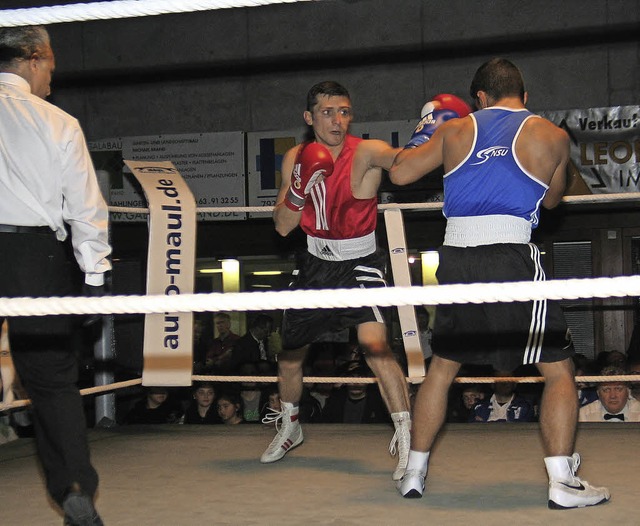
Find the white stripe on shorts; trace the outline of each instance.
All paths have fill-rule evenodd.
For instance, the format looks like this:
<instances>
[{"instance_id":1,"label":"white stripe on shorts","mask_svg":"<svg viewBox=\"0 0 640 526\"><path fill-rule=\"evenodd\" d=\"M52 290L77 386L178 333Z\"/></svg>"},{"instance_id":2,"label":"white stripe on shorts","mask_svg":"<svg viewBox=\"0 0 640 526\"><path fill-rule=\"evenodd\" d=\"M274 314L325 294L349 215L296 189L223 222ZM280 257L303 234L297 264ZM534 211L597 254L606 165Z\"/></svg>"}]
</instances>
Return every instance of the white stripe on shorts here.
<instances>
[{"instance_id":1,"label":"white stripe on shorts","mask_svg":"<svg viewBox=\"0 0 640 526\"><path fill-rule=\"evenodd\" d=\"M547 311L547 299L534 300L532 309L531 322L529 331L529 335L523 358L523 364L530 364L539 363L543 345ZM536 245L530 243L529 245L531 258L534 262L535 268L534 282L545 281L546 277L540 261L540 251Z\"/></svg>"},{"instance_id":2,"label":"white stripe on shorts","mask_svg":"<svg viewBox=\"0 0 640 526\"><path fill-rule=\"evenodd\" d=\"M366 272L374 275L370 276L362 275L356 276L356 280L362 282L379 282L386 286L387 282L384 278L384 273L379 269L362 265L357 265L354 269L354 271ZM373 312L377 322L382 323L386 323L378 306L371 306ZM360 283L360 288L366 288L364 284Z\"/></svg>"},{"instance_id":3,"label":"white stripe on shorts","mask_svg":"<svg viewBox=\"0 0 640 526\"><path fill-rule=\"evenodd\" d=\"M374 274L384 281L384 275L382 271L376 268L363 265L357 265L354 269L354 271L358 271L370 273L370 274ZM357 279L360 279L360 276L358 276Z\"/></svg>"}]
</instances>

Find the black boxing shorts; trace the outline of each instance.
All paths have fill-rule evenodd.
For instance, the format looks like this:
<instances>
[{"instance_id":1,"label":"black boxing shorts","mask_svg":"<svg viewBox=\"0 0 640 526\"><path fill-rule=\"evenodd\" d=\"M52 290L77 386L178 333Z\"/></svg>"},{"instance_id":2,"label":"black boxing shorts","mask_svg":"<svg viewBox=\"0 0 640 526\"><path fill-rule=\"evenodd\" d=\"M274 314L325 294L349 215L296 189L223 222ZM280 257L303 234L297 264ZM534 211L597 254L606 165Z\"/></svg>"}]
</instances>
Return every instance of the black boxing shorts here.
<instances>
[{"instance_id":1,"label":"black boxing shorts","mask_svg":"<svg viewBox=\"0 0 640 526\"><path fill-rule=\"evenodd\" d=\"M558 303L548 300L524 302L445 305L437 306L434 326L432 346L435 355L464 364L491 364L498 371L513 371L519 366L539 363L560 361L570 357L575 353L564 315ZM540 260L540 252L534 244L495 244L475 247L458 247L444 246L439 249L440 261L436 276L440 284L479 283L530 281L544 281L545 277Z\"/></svg>"},{"instance_id":2,"label":"black boxing shorts","mask_svg":"<svg viewBox=\"0 0 640 526\"><path fill-rule=\"evenodd\" d=\"M325 261L306 252L301 255L297 268L294 272L290 289L331 289L385 287L386 254L379 250L374 253L357 259L342 261ZM286 309L283 315L282 330L282 345L285 350L297 349L316 341L321 341L324 334L336 332L368 322L376 322L385 323L384 309L374 306L369 307L319 309Z\"/></svg>"}]
</instances>

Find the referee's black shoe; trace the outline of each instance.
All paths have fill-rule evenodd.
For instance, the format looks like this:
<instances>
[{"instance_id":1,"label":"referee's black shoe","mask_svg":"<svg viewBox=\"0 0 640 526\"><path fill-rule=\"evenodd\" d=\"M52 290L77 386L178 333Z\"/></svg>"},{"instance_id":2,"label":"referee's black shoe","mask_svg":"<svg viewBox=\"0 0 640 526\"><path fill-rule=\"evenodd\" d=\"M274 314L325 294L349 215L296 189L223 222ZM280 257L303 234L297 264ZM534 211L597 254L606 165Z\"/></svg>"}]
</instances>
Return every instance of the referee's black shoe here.
<instances>
[{"instance_id":1,"label":"referee's black shoe","mask_svg":"<svg viewBox=\"0 0 640 526\"><path fill-rule=\"evenodd\" d=\"M73 488L68 492L63 501L62 506L64 513L64 526L105 526L97 512L95 508L91 497L83 493L77 488Z\"/></svg>"}]
</instances>

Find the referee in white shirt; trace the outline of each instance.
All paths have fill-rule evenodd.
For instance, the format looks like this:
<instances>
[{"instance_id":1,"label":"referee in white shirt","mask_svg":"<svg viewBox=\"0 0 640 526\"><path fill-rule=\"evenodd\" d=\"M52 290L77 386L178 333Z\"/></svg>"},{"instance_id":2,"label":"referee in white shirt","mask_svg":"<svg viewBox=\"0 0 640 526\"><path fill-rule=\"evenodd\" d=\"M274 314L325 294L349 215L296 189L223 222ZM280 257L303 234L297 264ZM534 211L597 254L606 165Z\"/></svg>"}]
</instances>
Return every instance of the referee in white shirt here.
<instances>
[{"instance_id":1,"label":"referee in white shirt","mask_svg":"<svg viewBox=\"0 0 640 526\"><path fill-rule=\"evenodd\" d=\"M104 284L104 273L112 268L108 259L111 251L108 241L108 210L100 192L84 136L77 120L44 100L50 93L50 84L55 62L48 33L43 27L0 28L0 297L48 297L74 294L73 259L64 242L70 232L75 259L85 277L85 293L98 295ZM82 399L77 388L78 366L70 341L73 323L72 316L18 317L9 319L9 336L14 364L33 404L36 440L49 494L65 511L65 525L103 525L92 501L98 485L98 476L90 461Z\"/></svg>"}]
</instances>

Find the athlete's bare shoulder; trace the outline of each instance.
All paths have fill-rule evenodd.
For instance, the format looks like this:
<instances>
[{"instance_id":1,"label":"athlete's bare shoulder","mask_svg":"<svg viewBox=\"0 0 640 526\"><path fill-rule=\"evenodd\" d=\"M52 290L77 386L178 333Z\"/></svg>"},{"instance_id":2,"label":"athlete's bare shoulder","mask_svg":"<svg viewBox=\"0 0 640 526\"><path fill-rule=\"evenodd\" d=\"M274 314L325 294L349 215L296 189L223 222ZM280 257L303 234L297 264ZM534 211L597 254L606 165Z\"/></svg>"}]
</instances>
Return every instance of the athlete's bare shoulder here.
<instances>
[{"instance_id":1,"label":"athlete's bare shoulder","mask_svg":"<svg viewBox=\"0 0 640 526\"><path fill-rule=\"evenodd\" d=\"M544 183L548 185L559 166L565 165L569 156L569 136L565 131L546 119L539 117L528 119L517 142L516 149L517 154L524 167Z\"/></svg>"}]
</instances>

